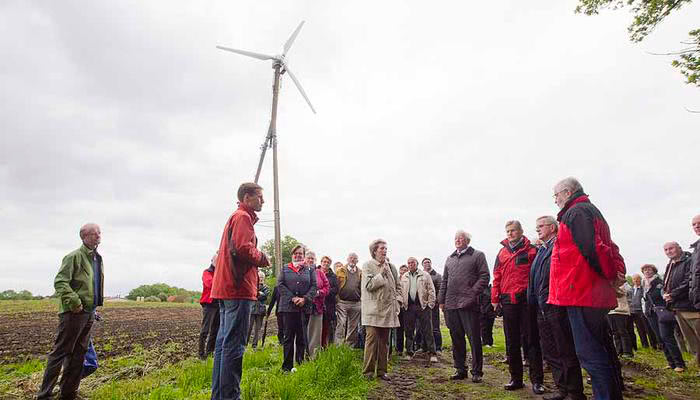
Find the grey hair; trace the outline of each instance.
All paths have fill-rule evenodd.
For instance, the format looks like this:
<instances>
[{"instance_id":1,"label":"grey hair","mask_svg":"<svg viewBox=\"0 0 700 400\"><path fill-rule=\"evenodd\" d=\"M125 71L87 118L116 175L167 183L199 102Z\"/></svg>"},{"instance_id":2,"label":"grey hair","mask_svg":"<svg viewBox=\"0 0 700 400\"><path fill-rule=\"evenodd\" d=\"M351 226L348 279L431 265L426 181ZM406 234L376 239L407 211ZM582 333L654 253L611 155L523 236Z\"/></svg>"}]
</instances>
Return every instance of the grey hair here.
<instances>
[{"instance_id":1,"label":"grey hair","mask_svg":"<svg viewBox=\"0 0 700 400\"><path fill-rule=\"evenodd\" d=\"M79 235L81 240L86 239L84 238L94 230L98 229L99 227L97 224L93 223L86 223L80 228Z\"/></svg>"},{"instance_id":2,"label":"grey hair","mask_svg":"<svg viewBox=\"0 0 700 400\"><path fill-rule=\"evenodd\" d=\"M577 179L573 177L567 177L558 182L554 187L555 192L562 190L567 190L572 193L579 191L583 191L583 187Z\"/></svg>"},{"instance_id":3,"label":"grey hair","mask_svg":"<svg viewBox=\"0 0 700 400\"><path fill-rule=\"evenodd\" d=\"M509 226L513 225L514 226L521 232L523 232L522 224L517 220L511 220L506 222L505 227L506 228Z\"/></svg>"},{"instance_id":4,"label":"grey hair","mask_svg":"<svg viewBox=\"0 0 700 400\"><path fill-rule=\"evenodd\" d=\"M418 260L414 257L409 257L407 260L407 264L412 260L413 260L417 263L415 264L418 264Z\"/></svg>"},{"instance_id":5,"label":"grey hair","mask_svg":"<svg viewBox=\"0 0 700 400\"><path fill-rule=\"evenodd\" d=\"M547 223L552 225L555 227L555 231L558 231L558 223L556 219L552 216L548 215L544 216L542 216L538 218L537 217L537 221L541 220L545 220Z\"/></svg>"},{"instance_id":6,"label":"grey hair","mask_svg":"<svg viewBox=\"0 0 700 400\"><path fill-rule=\"evenodd\" d=\"M369 248L370 252L370 256L374 259L375 258L375 254L381 243L386 245L387 243L385 240L381 239L376 239L370 243Z\"/></svg>"},{"instance_id":7,"label":"grey hair","mask_svg":"<svg viewBox=\"0 0 700 400\"><path fill-rule=\"evenodd\" d=\"M354 257L359 259L359 258L357 254L353 252L351 252L350 254L349 252L348 258L349 260L349 258L354 256Z\"/></svg>"},{"instance_id":8,"label":"grey hair","mask_svg":"<svg viewBox=\"0 0 700 400\"><path fill-rule=\"evenodd\" d=\"M316 253L310 250L307 250L305 254L306 259L307 258L311 256L313 256L315 260L316 256Z\"/></svg>"},{"instance_id":9,"label":"grey hair","mask_svg":"<svg viewBox=\"0 0 700 400\"><path fill-rule=\"evenodd\" d=\"M259 270L258 273L259 279L261 280L265 280L266 276L264 272Z\"/></svg>"},{"instance_id":10,"label":"grey hair","mask_svg":"<svg viewBox=\"0 0 700 400\"><path fill-rule=\"evenodd\" d=\"M459 236L458 235L462 236L466 239L468 243L470 243L472 238L471 234L470 234L463 230L458 230L455 235L455 236Z\"/></svg>"}]
</instances>

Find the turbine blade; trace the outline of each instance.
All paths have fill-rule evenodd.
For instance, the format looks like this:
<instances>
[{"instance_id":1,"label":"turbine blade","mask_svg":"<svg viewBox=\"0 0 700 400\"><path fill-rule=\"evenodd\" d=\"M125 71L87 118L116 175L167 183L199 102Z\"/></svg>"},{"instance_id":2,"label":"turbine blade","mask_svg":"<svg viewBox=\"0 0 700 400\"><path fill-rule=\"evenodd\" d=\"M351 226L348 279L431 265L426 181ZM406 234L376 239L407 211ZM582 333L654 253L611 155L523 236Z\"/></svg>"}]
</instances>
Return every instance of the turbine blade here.
<instances>
[{"instance_id":1,"label":"turbine blade","mask_svg":"<svg viewBox=\"0 0 700 400\"><path fill-rule=\"evenodd\" d=\"M292 80L311 109L314 114L316 114L316 112L310 101L307 96L304 90L292 72L288 67L289 66L285 65L284 66L286 72Z\"/></svg>"},{"instance_id":2,"label":"turbine blade","mask_svg":"<svg viewBox=\"0 0 700 400\"><path fill-rule=\"evenodd\" d=\"M220 46L215 46L219 49L227 51L254 58L262 60L268 60L276 58L273 56L242 50L236 49Z\"/></svg>"},{"instance_id":3,"label":"turbine blade","mask_svg":"<svg viewBox=\"0 0 700 400\"><path fill-rule=\"evenodd\" d=\"M297 36L305 22L306 21L302 21L286 42L283 49L283 55L287 55L286 54L292 46Z\"/></svg>"}]
</instances>

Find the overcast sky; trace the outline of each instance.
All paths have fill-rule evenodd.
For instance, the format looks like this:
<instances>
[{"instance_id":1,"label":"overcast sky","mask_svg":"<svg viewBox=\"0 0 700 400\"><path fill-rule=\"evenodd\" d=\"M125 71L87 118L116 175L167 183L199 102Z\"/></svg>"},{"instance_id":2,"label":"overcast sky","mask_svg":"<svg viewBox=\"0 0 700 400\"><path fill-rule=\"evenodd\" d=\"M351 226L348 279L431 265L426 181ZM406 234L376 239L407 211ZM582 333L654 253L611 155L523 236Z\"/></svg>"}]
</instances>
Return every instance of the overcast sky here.
<instances>
[{"instance_id":1,"label":"overcast sky","mask_svg":"<svg viewBox=\"0 0 700 400\"><path fill-rule=\"evenodd\" d=\"M485 252L491 267L504 235L504 221L518 218L532 238L536 217L557 212L551 188L561 177L576 176L607 219L631 273L647 262L664 267L663 242L679 241L685 249L695 239L689 220L700 211L698 180L700 116L684 109L700 109L700 90L685 84L669 58L648 53L675 50L697 24L700 2L682 8L640 45L629 42L626 29L632 18L628 10L609 11L593 18L574 14L575 1L531 1L467 2L448 6L419 1L345 2L174 1L62 2L4 0L0 10L0 289L25 289L48 296L62 257L79 246L78 228L87 221L101 225L106 295L124 295L138 285L159 282L201 290L201 274L219 243L224 224L235 206L235 192L240 182L252 180L270 116L272 64L217 50L220 45L276 54L301 19L307 21L289 55L290 65L319 113L314 116L287 77L283 76L278 121L282 233L296 237L320 254L343 260L351 250L368 259L368 243L379 236L388 241L390 259L400 265L410 256L431 257L440 272L458 228L473 233L472 246ZM257 232L261 243L273 237L272 157L267 158L261 180L266 198Z\"/></svg>"}]
</instances>

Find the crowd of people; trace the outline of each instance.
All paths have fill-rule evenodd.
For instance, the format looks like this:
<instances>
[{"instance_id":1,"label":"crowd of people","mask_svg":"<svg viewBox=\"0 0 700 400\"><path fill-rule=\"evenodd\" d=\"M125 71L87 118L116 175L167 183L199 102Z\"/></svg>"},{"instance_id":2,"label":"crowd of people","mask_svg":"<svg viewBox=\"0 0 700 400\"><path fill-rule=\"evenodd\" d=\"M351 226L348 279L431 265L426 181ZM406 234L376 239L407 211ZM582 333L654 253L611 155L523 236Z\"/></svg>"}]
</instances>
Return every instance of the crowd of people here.
<instances>
[{"instance_id":1,"label":"crowd of people","mask_svg":"<svg viewBox=\"0 0 700 400\"><path fill-rule=\"evenodd\" d=\"M661 278L655 265L645 264L628 284L625 264L601 211L592 204L576 178L566 178L554 185L554 201L560 209L558 216L543 216L534 220L538 238L530 241L518 220L508 220L491 276L485 254L470 245L472 235L461 229L454 236L455 250L446 257L442 276L433 269L431 258L410 258L398 268L387 258L388 242L379 238L369 244L369 260L358 266L359 256L350 252L345 265L324 255L317 267L315 252L301 245L292 248L291 262L283 266L271 294L261 269L270 265L267 256L257 248L254 225L264 202L260 185L244 182L237 192L238 208L226 222L217 254L203 274L202 319L198 356L205 358L213 351L212 399L239 399L245 346L257 347L264 321L274 310L284 355L281 369L288 373L329 345L347 345L364 348L363 372L366 377L392 381L388 371L389 352L395 351L407 361L422 351L433 364L442 353L441 310L452 341L453 380L471 379L475 383L483 382L483 346L492 346L494 318L502 315L510 380L503 388L510 391L524 388L524 368L526 364L532 391L547 400L584 399L582 367L588 374L595 399L623 399L622 359L633 357L637 344L635 325L643 347L662 349L671 369L681 374L686 367L681 350L687 345L700 367L700 239L691 245L693 252L684 251L676 241L663 245L669 261ZM62 398L76 395L96 307L102 304L102 260L96 249L101 237L98 225L88 224L79 231L84 246L65 257L54 286L61 297L58 337L49 358L39 398L49 398L63 365ZM545 364L549 366L556 389L548 394L543 384ZM692 219L693 231L700 237L700 214Z\"/></svg>"}]
</instances>

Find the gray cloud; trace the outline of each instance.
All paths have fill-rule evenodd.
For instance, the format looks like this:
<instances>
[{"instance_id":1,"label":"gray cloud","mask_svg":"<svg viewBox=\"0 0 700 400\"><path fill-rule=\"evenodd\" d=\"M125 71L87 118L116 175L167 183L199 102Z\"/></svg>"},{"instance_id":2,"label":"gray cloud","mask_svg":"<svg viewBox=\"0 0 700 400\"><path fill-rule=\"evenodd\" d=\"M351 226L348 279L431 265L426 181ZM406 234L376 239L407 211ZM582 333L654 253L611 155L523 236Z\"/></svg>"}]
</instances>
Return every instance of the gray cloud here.
<instances>
[{"instance_id":1,"label":"gray cloud","mask_svg":"<svg viewBox=\"0 0 700 400\"><path fill-rule=\"evenodd\" d=\"M278 123L283 234L291 234L321 253L342 260L352 250L366 260L368 242L377 237L388 239L391 259L402 264L408 256L432 256L438 270L451 250L455 230L467 229L491 263L504 236L503 221L520 218L529 236L534 236L534 218L558 212L550 197L553 184L563 176L576 175L604 213L631 271L648 262L665 265L662 243L675 239L685 246L695 238L688 223L697 210L697 116L684 111L684 107L698 108L697 90L684 85L669 61L646 53L673 48L694 26L698 5L690 5L641 44L630 44L625 31L629 15L621 11L590 18L573 14L571 3L533 5L520 2L441 6L421 3L213 2L204 7L184 2L60 3L8 1L0 5L0 104L0 267L0 288L26 289L48 295L61 257L79 244L77 228L87 220L102 224L107 293L124 294L137 285L159 281L194 289L220 239L223 224L234 207L237 184L252 178L269 120L271 65L216 50L218 44L275 54L299 21L308 20L290 55L290 63L320 114L312 115L296 89L283 76ZM261 241L273 238L271 161L268 157L261 180L267 200L257 232Z\"/></svg>"}]
</instances>

